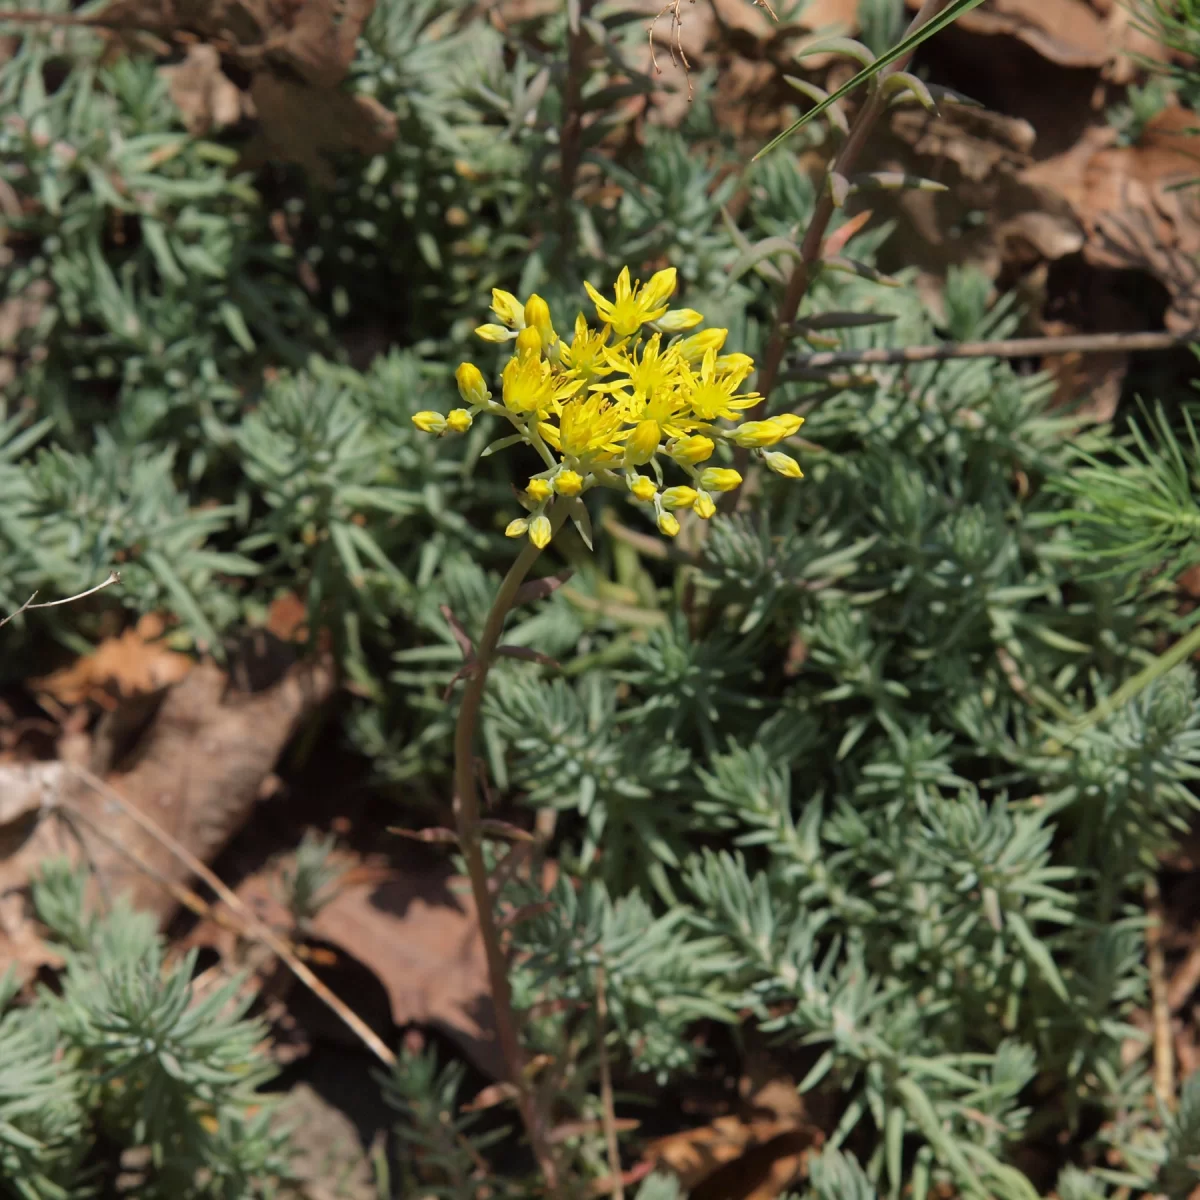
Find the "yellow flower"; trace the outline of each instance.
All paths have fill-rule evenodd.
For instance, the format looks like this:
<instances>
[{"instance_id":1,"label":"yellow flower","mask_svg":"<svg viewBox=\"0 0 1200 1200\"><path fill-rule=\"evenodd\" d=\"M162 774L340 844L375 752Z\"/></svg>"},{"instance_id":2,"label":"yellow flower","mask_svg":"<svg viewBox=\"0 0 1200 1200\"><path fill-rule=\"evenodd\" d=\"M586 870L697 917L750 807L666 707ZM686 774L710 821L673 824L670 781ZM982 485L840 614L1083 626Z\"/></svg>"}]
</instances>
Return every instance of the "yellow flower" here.
<instances>
[{"instance_id":1,"label":"yellow flower","mask_svg":"<svg viewBox=\"0 0 1200 1200\"><path fill-rule=\"evenodd\" d=\"M700 517L705 520L711 519L716 512L716 506L710 494L706 491L700 491L695 501L692 506L693 511Z\"/></svg>"},{"instance_id":2,"label":"yellow flower","mask_svg":"<svg viewBox=\"0 0 1200 1200\"><path fill-rule=\"evenodd\" d=\"M665 490L662 494L662 502L665 507L672 510L691 508L695 502L698 494L695 489L688 486L675 486Z\"/></svg>"},{"instance_id":3,"label":"yellow flower","mask_svg":"<svg viewBox=\"0 0 1200 1200\"><path fill-rule=\"evenodd\" d=\"M728 330L723 328L712 328L684 339L676 344L675 349L687 363L701 362L708 350L720 351L728 335Z\"/></svg>"},{"instance_id":4,"label":"yellow flower","mask_svg":"<svg viewBox=\"0 0 1200 1200\"><path fill-rule=\"evenodd\" d=\"M662 350L660 333L656 333L642 346L639 358L636 348L630 350L622 346L607 351L606 360L609 367L624 374L626 378L603 386L604 390L624 396L631 386L635 398L652 399L661 392L679 385L686 368L682 358L673 348Z\"/></svg>"},{"instance_id":5,"label":"yellow flower","mask_svg":"<svg viewBox=\"0 0 1200 1200\"><path fill-rule=\"evenodd\" d=\"M492 311L503 324L511 329L520 330L524 328L526 324L524 307L513 294L501 289L492 289Z\"/></svg>"},{"instance_id":6,"label":"yellow flower","mask_svg":"<svg viewBox=\"0 0 1200 1200\"><path fill-rule=\"evenodd\" d=\"M533 294L525 304L523 316L525 326L537 329L540 336L543 347L549 348L558 338L553 328L550 311L546 301L537 294Z\"/></svg>"},{"instance_id":7,"label":"yellow flower","mask_svg":"<svg viewBox=\"0 0 1200 1200\"><path fill-rule=\"evenodd\" d=\"M545 548L550 542L552 535L552 529L550 521L546 516L540 515L535 517L530 521L528 531L529 540L540 550Z\"/></svg>"},{"instance_id":8,"label":"yellow flower","mask_svg":"<svg viewBox=\"0 0 1200 1200\"><path fill-rule=\"evenodd\" d=\"M518 538L524 536L527 532L529 528L529 523L527 519L523 518L516 518L507 525L505 531L505 536L511 538Z\"/></svg>"},{"instance_id":9,"label":"yellow flower","mask_svg":"<svg viewBox=\"0 0 1200 1200\"><path fill-rule=\"evenodd\" d=\"M620 338L636 333L647 322L657 320L668 311L666 302L675 290L677 273L674 267L657 272L644 287L639 283L631 287L629 270L627 266L620 272L614 288L614 301L607 300L589 282L584 284L601 320L612 327Z\"/></svg>"},{"instance_id":10,"label":"yellow flower","mask_svg":"<svg viewBox=\"0 0 1200 1200\"><path fill-rule=\"evenodd\" d=\"M803 477L803 473L797 461L789 455L779 452L767 452L763 456L766 465L774 472L788 478L798 479Z\"/></svg>"},{"instance_id":11,"label":"yellow flower","mask_svg":"<svg viewBox=\"0 0 1200 1200\"><path fill-rule=\"evenodd\" d=\"M754 361L749 355L738 353L733 353L718 356L716 360L716 372L722 379L735 379L734 388L747 378L754 368Z\"/></svg>"},{"instance_id":12,"label":"yellow flower","mask_svg":"<svg viewBox=\"0 0 1200 1200\"><path fill-rule=\"evenodd\" d=\"M583 488L584 481L581 475L573 470L567 469L559 472L553 479L553 490L564 496L571 497L579 495Z\"/></svg>"},{"instance_id":13,"label":"yellow flower","mask_svg":"<svg viewBox=\"0 0 1200 1200\"><path fill-rule=\"evenodd\" d=\"M719 468L706 468L701 474L699 480L701 487L707 491L726 492L736 489L742 482L742 477L736 470Z\"/></svg>"},{"instance_id":14,"label":"yellow flower","mask_svg":"<svg viewBox=\"0 0 1200 1200\"><path fill-rule=\"evenodd\" d=\"M516 353L518 357L527 358L541 355L543 345L540 333L536 328L526 327L517 334L516 341Z\"/></svg>"},{"instance_id":15,"label":"yellow flower","mask_svg":"<svg viewBox=\"0 0 1200 1200\"><path fill-rule=\"evenodd\" d=\"M559 435L558 448L563 455L578 460L604 461L610 460L622 452L617 440L621 435L623 423L621 409L600 395L592 394L585 397L578 397L563 405L559 420Z\"/></svg>"},{"instance_id":16,"label":"yellow flower","mask_svg":"<svg viewBox=\"0 0 1200 1200\"><path fill-rule=\"evenodd\" d=\"M715 444L711 438L700 435L694 435L679 439L668 444L667 453L678 462L691 465L704 461L711 456L715 448Z\"/></svg>"},{"instance_id":17,"label":"yellow flower","mask_svg":"<svg viewBox=\"0 0 1200 1200\"><path fill-rule=\"evenodd\" d=\"M541 420L558 404L572 395L582 386L581 382L555 374L550 364L533 353L518 353L509 360L502 374L502 396L504 405L512 412L519 414L535 414ZM532 333L537 337L536 331L525 330Z\"/></svg>"},{"instance_id":18,"label":"yellow flower","mask_svg":"<svg viewBox=\"0 0 1200 1200\"><path fill-rule=\"evenodd\" d=\"M717 374L715 350L710 349L705 353L699 377L688 397L689 407L694 415L702 421L711 422L719 418L734 421L740 420L743 411L757 403L760 398L757 393L736 394L736 390L744 376L739 377L735 374L721 376Z\"/></svg>"},{"instance_id":19,"label":"yellow flower","mask_svg":"<svg viewBox=\"0 0 1200 1200\"><path fill-rule=\"evenodd\" d=\"M756 448L774 445L786 436L785 428L772 418L767 420L747 422L732 434L732 439L737 445L748 448Z\"/></svg>"},{"instance_id":20,"label":"yellow flower","mask_svg":"<svg viewBox=\"0 0 1200 1200\"><path fill-rule=\"evenodd\" d=\"M500 343L512 340L514 333L503 326L495 324L485 324L476 328L474 332L482 339L492 343Z\"/></svg>"},{"instance_id":21,"label":"yellow flower","mask_svg":"<svg viewBox=\"0 0 1200 1200\"><path fill-rule=\"evenodd\" d=\"M636 425L625 443L625 460L630 466L642 465L650 461L656 452L661 440L661 429L655 420L643 420Z\"/></svg>"},{"instance_id":22,"label":"yellow flower","mask_svg":"<svg viewBox=\"0 0 1200 1200\"><path fill-rule=\"evenodd\" d=\"M658 514L656 524L660 532L669 537L674 537L680 532L680 525L678 520L672 513L663 511Z\"/></svg>"},{"instance_id":23,"label":"yellow flower","mask_svg":"<svg viewBox=\"0 0 1200 1200\"><path fill-rule=\"evenodd\" d=\"M458 434L463 434L470 429L473 419L471 414L468 410L459 408L451 410L446 419L447 428Z\"/></svg>"},{"instance_id":24,"label":"yellow flower","mask_svg":"<svg viewBox=\"0 0 1200 1200\"><path fill-rule=\"evenodd\" d=\"M530 481L526 490L527 495L539 504L545 500L551 495L552 491L551 485L544 479L538 478L532 478Z\"/></svg>"},{"instance_id":25,"label":"yellow flower","mask_svg":"<svg viewBox=\"0 0 1200 1200\"><path fill-rule=\"evenodd\" d=\"M591 329L582 313L577 315L571 344L561 348L560 361L564 367L584 380L590 382L608 372L605 353L610 331L607 327L597 331Z\"/></svg>"},{"instance_id":26,"label":"yellow flower","mask_svg":"<svg viewBox=\"0 0 1200 1200\"><path fill-rule=\"evenodd\" d=\"M456 372L456 381L461 398L466 404L483 407L491 397L482 374L476 366L469 362L462 362Z\"/></svg>"},{"instance_id":27,"label":"yellow flower","mask_svg":"<svg viewBox=\"0 0 1200 1200\"><path fill-rule=\"evenodd\" d=\"M654 323L665 333L677 333L693 328L704 320L703 314L693 309L686 308L670 310Z\"/></svg>"},{"instance_id":28,"label":"yellow flower","mask_svg":"<svg viewBox=\"0 0 1200 1200\"><path fill-rule=\"evenodd\" d=\"M789 437L795 434L804 423L804 418L791 413L784 413L771 418L773 424L784 431L782 436Z\"/></svg>"},{"instance_id":29,"label":"yellow flower","mask_svg":"<svg viewBox=\"0 0 1200 1200\"><path fill-rule=\"evenodd\" d=\"M412 418L413 423L420 429L425 432L439 435L444 432L447 424L445 416L437 412L425 410L414 414Z\"/></svg>"},{"instance_id":30,"label":"yellow flower","mask_svg":"<svg viewBox=\"0 0 1200 1200\"><path fill-rule=\"evenodd\" d=\"M628 485L635 498L644 502L652 502L658 493L654 482L646 476L635 475L628 477Z\"/></svg>"}]
</instances>

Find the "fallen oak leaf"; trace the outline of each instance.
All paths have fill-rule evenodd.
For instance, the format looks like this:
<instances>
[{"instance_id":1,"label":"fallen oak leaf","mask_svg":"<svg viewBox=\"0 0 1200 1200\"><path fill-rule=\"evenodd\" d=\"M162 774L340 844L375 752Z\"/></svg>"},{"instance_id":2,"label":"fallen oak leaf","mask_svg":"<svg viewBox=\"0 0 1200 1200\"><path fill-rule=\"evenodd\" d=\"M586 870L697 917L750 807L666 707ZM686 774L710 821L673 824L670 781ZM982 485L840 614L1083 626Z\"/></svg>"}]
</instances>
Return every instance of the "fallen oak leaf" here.
<instances>
[{"instance_id":1,"label":"fallen oak leaf","mask_svg":"<svg viewBox=\"0 0 1200 1200\"><path fill-rule=\"evenodd\" d=\"M219 51L211 44L199 43L188 47L183 63L159 67L159 73L167 82L168 90L189 133L199 136L237 123L243 114L243 95L238 86L221 71Z\"/></svg>"},{"instance_id":2,"label":"fallen oak leaf","mask_svg":"<svg viewBox=\"0 0 1200 1200\"><path fill-rule=\"evenodd\" d=\"M159 639L163 631L162 619L149 614L119 636L102 641L91 654L82 657L70 666L29 682L30 689L39 697L49 697L63 707L70 708L91 701L104 708L113 709L121 699L159 691L181 681L193 667L193 660L187 656L167 649Z\"/></svg>"}]
</instances>

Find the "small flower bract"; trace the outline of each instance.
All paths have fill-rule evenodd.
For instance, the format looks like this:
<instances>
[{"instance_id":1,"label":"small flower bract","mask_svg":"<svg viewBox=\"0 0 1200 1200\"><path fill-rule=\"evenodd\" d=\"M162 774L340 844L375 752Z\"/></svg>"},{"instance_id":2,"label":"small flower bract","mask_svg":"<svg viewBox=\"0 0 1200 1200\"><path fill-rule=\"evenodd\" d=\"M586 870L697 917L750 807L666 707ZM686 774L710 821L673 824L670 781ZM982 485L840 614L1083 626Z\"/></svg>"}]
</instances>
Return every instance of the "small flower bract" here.
<instances>
[{"instance_id":1,"label":"small flower bract","mask_svg":"<svg viewBox=\"0 0 1200 1200\"><path fill-rule=\"evenodd\" d=\"M502 324L483 324L476 332L485 342L510 345L512 355L500 374L498 399L488 388L483 374L473 363L462 362L455 375L465 409L418 413L413 419L418 428L437 436L468 431L475 416L486 412L503 418L514 429L492 445L497 449L519 439L537 451L546 468L529 480L523 496L530 515L512 520L505 531L511 537L528 537L540 550L550 541L552 529L548 506L566 501L578 505L580 495L596 485L620 489L648 509L659 531L674 537L681 527L674 513L686 509L706 520L717 511L713 494L731 491L743 482L737 471L717 464L733 445L748 448L779 476L801 478L800 466L788 455L768 450L796 432L803 420L789 413L749 423L741 419L762 398L753 390L741 390L755 365L744 353L722 353L729 331L716 327L680 336L704 321L699 311L667 307L677 283L674 268L656 272L646 284L632 282L626 267L615 282L612 300L585 284L598 316L594 324L579 312L568 340L557 334L547 302L535 293L523 304L510 293L494 290L492 311ZM687 481L668 486L663 478L665 461L671 461Z\"/></svg>"}]
</instances>

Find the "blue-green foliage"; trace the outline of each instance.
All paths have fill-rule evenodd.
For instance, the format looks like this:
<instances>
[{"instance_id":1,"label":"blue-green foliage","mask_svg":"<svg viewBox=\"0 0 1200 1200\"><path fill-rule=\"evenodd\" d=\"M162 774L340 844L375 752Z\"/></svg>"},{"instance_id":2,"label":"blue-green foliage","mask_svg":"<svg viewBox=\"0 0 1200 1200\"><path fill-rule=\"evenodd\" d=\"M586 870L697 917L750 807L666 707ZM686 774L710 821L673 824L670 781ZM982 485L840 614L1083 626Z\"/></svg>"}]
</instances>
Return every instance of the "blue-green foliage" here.
<instances>
[{"instance_id":1,"label":"blue-green foliage","mask_svg":"<svg viewBox=\"0 0 1200 1200\"><path fill-rule=\"evenodd\" d=\"M1196 420L1155 419L1128 439L1051 414L1047 382L988 359L875 367L853 384L792 382L775 390L774 408L804 411L801 484L756 479L755 503L658 552L644 548L651 525L620 495L594 504L595 554L568 530L555 546L577 573L548 599L514 613L503 640L555 658L556 669L503 660L490 678L481 745L492 787L508 801L555 811L559 879L548 904L522 871L507 873L522 1033L549 1064L537 1082L560 1117L596 1123L598 978L608 1000L606 1051L618 1080L671 1082L704 1059L696 1024L758 1023L838 1114L802 1193L823 1199L932 1194L1028 1198L1055 1185L1014 1167L1023 1138L1066 1144L1063 1200L1191 1185L1200 1121L1194 1086L1166 1124L1153 1111L1144 1063L1123 1063L1133 1009L1147 1001L1139 899L1156 854L1190 819L1200 761L1200 717L1192 668L1183 664L1097 722L1078 721L1146 663L1175 619L1171 587L1146 572L1195 561ZM18 198L2 300L23 319L7 354L0 446L0 600L13 609L34 589L64 595L124 572L100 603L176 614L179 640L212 649L286 590L301 593L355 687L344 733L400 802L444 811L460 650L441 606L476 635L513 551L502 535L530 464L482 454L492 430L439 441L414 430L411 414L452 404L454 365L468 355L490 373L495 352L472 337L494 286L547 295L561 330L573 321L584 277L598 284L669 261L680 269L682 301L730 328L729 348L760 355L786 261L768 257L730 283L730 271L759 238L796 236L812 214L816 188L787 154L743 170L701 87L684 127L624 140L622 100L652 86L631 58L643 28L618 6L595 6L580 186L604 203L564 199L557 174L567 12L501 30L464 5L380 0L346 85L372 95L399 118L396 143L369 162L345 160L332 191L284 195L295 246L275 239L258 180L238 172L235 148L185 136L152 62L100 58L91 33L27 29L0 74L0 183ZM192 1002L189 961L166 965L151 931L128 914L89 924L63 877L39 889L42 914L70 947L63 994L0 1021L0 1168L39 1200L70 1194L95 1134L153 1149L147 1194L249 1196L277 1172L275 1140L248 1105L263 1062L231 988ZM407 1057L390 1083L424 1194L467 1197L492 1140L454 1111L462 1074ZM843 333L845 348L933 341L934 321L911 291L822 269L800 314L877 311L896 320ZM976 274L950 273L943 326L964 340L1010 336L1019 315ZM97 632L93 611L53 609L34 627L78 644ZM608 1172L599 1136L577 1136L561 1152L589 1180ZM887 230L850 242L867 264ZM638 1194L659 1200L675 1185L652 1176ZM73 64L56 87L46 84L64 52Z\"/></svg>"}]
</instances>

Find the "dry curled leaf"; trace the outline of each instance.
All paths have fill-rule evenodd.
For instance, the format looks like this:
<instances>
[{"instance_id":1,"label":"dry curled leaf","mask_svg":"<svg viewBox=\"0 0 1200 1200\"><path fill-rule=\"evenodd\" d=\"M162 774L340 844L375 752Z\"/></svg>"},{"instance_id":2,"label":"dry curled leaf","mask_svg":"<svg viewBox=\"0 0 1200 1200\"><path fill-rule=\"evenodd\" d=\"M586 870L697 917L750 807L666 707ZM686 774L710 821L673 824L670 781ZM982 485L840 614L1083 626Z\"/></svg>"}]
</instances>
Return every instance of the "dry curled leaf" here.
<instances>
[{"instance_id":1,"label":"dry curled leaf","mask_svg":"<svg viewBox=\"0 0 1200 1200\"><path fill-rule=\"evenodd\" d=\"M264 160L291 162L303 167L319 183L330 186L335 178L326 156L350 151L367 156L382 152L396 138L397 118L372 97L336 91L319 92L299 82L262 71L255 74L249 92L260 127L245 154L245 165L253 166Z\"/></svg>"},{"instance_id":2,"label":"dry curled leaf","mask_svg":"<svg viewBox=\"0 0 1200 1200\"><path fill-rule=\"evenodd\" d=\"M824 1135L807 1116L804 1104L791 1079L776 1076L758 1084L749 1079L743 1081L743 1100L738 1112L718 1117L707 1125L673 1134L651 1143L645 1150L645 1160L652 1168L671 1170L694 1200L775 1200L803 1175L807 1152L821 1144Z\"/></svg>"},{"instance_id":3,"label":"dry curled leaf","mask_svg":"<svg viewBox=\"0 0 1200 1200\"><path fill-rule=\"evenodd\" d=\"M163 622L153 615L148 615L119 636L102 641L92 653L81 658L69 667L29 682L34 692L68 708L91 701L106 709L114 709L121 699L158 691L182 680L194 664L188 656L169 650L162 642Z\"/></svg>"},{"instance_id":4,"label":"dry curled leaf","mask_svg":"<svg viewBox=\"0 0 1200 1200\"><path fill-rule=\"evenodd\" d=\"M190 45L183 63L161 67L159 72L167 81L169 92L189 132L195 135L203 135L212 130L235 124L242 117L243 101L241 90L221 70L219 53L211 44Z\"/></svg>"}]
</instances>

